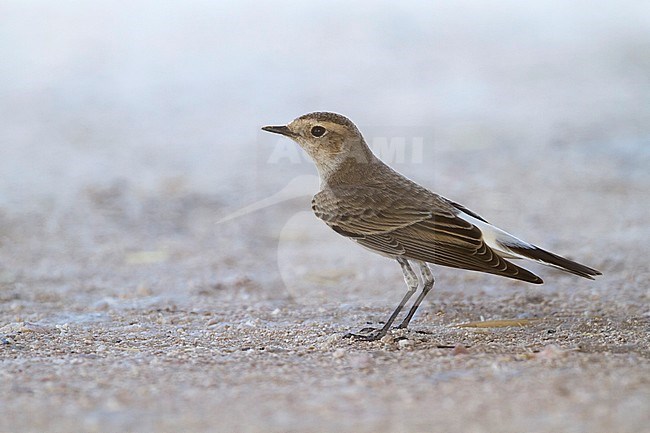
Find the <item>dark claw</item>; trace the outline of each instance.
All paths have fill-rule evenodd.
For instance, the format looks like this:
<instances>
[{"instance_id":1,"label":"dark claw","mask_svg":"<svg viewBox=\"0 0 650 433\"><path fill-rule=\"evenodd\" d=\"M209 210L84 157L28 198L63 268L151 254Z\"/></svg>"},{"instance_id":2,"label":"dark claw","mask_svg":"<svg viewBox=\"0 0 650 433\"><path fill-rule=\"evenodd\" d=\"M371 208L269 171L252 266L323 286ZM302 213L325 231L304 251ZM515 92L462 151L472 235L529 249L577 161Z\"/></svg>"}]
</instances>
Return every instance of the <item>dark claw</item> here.
<instances>
[{"instance_id":1,"label":"dark claw","mask_svg":"<svg viewBox=\"0 0 650 433\"><path fill-rule=\"evenodd\" d=\"M373 335L365 335L349 333L344 336L344 338L351 338L358 341L375 341L380 340L383 336L378 333Z\"/></svg>"},{"instance_id":2,"label":"dark claw","mask_svg":"<svg viewBox=\"0 0 650 433\"><path fill-rule=\"evenodd\" d=\"M351 338L358 341L376 341L381 339L385 334L381 329L371 328L363 328L360 332L364 334L359 334L349 333L343 336L346 338Z\"/></svg>"}]
</instances>

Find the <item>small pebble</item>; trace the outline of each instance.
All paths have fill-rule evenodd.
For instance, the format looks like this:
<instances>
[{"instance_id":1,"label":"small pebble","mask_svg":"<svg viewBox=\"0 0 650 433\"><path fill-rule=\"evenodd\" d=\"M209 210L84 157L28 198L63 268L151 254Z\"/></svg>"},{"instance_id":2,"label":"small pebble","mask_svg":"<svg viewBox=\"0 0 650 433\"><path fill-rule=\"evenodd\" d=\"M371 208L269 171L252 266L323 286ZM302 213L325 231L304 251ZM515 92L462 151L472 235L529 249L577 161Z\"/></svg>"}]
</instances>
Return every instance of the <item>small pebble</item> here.
<instances>
[{"instance_id":1,"label":"small pebble","mask_svg":"<svg viewBox=\"0 0 650 433\"><path fill-rule=\"evenodd\" d=\"M469 354L470 353L468 349L463 345L461 344L456 344L451 353L453 356L464 355Z\"/></svg>"},{"instance_id":2,"label":"small pebble","mask_svg":"<svg viewBox=\"0 0 650 433\"><path fill-rule=\"evenodd\" d=\"M546 346L539 352L534 355L535 359L542 360L551 360L559 358L565 356L567 352L556 345L552 344Z\"/></svg>"},{"instance_id":3,"label":"small pebble","mask_svg":"<svg viewBox=\"0 0 650 433\"><path fill-rule=\"evenodd\" d=\"M406 338L405 338L398 340L397 344L400 350L401 350L413 347L413 342L410 340Z\"/></svg>"}]
</instances>

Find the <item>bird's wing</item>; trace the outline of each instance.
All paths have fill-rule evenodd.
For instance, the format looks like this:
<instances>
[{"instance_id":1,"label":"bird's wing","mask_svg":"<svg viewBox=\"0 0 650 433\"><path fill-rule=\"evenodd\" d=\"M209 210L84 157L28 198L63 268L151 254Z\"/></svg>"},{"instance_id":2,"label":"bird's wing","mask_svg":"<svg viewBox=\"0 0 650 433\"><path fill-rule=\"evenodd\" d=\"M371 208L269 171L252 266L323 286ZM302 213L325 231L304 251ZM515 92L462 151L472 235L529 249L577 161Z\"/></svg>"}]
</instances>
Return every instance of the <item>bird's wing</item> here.
<instances>
[{"instance_id":1,"label":"bird's wing","mask_svg":"<svg viewBox=\"0 0 650 433\"><path fill-rule=\"evenodd\" d=\"M424 189L398 191L364 186L360 187L347 187L324 190L315 196L311 204L315 214L338 233L351 238L360 244L377 252L452 267L485 272L536 283L543 281L535 275L507 261L485 243L482 232L477 226L458 216L459 210L453 203Z\"/></svg>"}]
</instances>

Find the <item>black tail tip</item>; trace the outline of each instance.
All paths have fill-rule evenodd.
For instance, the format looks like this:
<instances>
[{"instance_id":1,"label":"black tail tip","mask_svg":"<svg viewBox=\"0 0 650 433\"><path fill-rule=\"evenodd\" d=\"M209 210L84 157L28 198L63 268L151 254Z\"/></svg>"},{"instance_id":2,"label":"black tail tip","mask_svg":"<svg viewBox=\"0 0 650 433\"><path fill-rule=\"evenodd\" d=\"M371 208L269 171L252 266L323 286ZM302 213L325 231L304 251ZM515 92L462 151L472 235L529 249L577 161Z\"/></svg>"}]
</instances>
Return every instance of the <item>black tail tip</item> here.
<instances>
[{"instance_id":1,"label":"black tail tip","mask_svg":"<svg viewBox=\"0 0 650 433\"><path fill-rule=\"evenodd\" d=\"M524 247L517 245L504 245L510 250L525 257L562 270L589 279L594 280L594 276L602 275L603 274L599 271L548 251L532 245L529 247Z\"/></svg>"}]
</instances>

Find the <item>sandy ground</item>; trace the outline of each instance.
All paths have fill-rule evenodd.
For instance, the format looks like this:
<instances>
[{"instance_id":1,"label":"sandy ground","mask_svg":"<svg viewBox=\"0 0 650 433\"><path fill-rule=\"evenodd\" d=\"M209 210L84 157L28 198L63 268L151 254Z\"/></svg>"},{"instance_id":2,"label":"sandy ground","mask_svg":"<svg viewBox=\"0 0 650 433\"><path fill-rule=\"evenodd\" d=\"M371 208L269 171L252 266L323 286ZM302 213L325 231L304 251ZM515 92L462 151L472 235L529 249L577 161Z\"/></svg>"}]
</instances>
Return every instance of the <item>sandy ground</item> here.
<instances>
[{"instance_id":1,"label":"sandy ground","mask_svg":"<svg viewBox=\"0 0 650 433\"><path fill-rule=\"evenodd\" d=\"M343 338L343 334L383 320L404 293L399 267L338 237L308 213L308 197L215 225L228 209L214 196L199 196L176 191L156 197L138 197L126 186L85 192L77 209L55 215L3 215L1 318L1 431L278 431L637 432L648 431L650 395L650 362L647 249L647 189L634 180L604 179L599 164L612 164L612 158L589 162L594 174L577 179L559 163L543 167L573 185L559 196L532 177L522 177L519 186L533 191L537 201L515 213L515 204L506 204L502 218L556 250L570 253L605 273L595 282L533 266L548 282L541 287L468 272L436 268L437 286L407 331L395 331L378 343L358 342ZM465 198L486 204L494 199L488 193ZM508 176L524 176L524 166L510 170ZM514 188L512 201L528 203ZM458 168L442 164L442 177ZM505 188L509 181L505 173L497 181ZM480 322L480 327L459 327L469 322Z\"/></svg>"},{"instance_id":2,"label":"sandy ground","mask_svg":"<svg viewBox=\"0 0 650 433\"><path fill-rule=\"evenodd\" d=\"M98 2L2 2L0 9L0 432L485 432L650 433L650 269L648 265L650 162L649 10L646 2L628 0L592 5L537 2L396 3L356 2L333 8L327 3L283 4L187 1L176 4L142 0L120 4ZM470 272L435 267L436 285L407 331L395 331L379 342L355 342L342 336L382 322L405 293L399 265L363 250L335 234L310 214L309 199L316 191L315 170L289 142L258 130L318 108L349 114L386 161L417 181L464 205L517 236L601 270L603 278L591 281L531 264L546 284L537 286Z\"/></svg>"}]
</instances>

